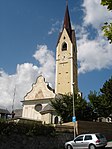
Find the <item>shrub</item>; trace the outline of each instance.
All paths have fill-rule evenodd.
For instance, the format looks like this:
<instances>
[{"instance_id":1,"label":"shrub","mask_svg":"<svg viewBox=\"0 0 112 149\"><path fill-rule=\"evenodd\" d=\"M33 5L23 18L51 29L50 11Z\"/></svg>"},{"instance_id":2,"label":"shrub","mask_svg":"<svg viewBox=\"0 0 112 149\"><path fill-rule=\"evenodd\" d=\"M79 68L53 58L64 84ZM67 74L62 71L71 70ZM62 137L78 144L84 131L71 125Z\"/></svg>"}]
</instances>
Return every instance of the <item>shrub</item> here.
<instances>
[{"instance_id":1,"label":"shrub","mask_svg":"<svg viewBox=\"0 0 112 149\"><path fill-rule=\"evenodd\" d=\"M32 136L36 136L40 135L49 136L53 134L54 134L55 130L53 126L39 124L33 123L16 123L12 122L8 123L6 122L0 122L0 134L3 135L3 134L5 135L9 135L14 133L27 135Z\"/></svg>"}]
</instances>

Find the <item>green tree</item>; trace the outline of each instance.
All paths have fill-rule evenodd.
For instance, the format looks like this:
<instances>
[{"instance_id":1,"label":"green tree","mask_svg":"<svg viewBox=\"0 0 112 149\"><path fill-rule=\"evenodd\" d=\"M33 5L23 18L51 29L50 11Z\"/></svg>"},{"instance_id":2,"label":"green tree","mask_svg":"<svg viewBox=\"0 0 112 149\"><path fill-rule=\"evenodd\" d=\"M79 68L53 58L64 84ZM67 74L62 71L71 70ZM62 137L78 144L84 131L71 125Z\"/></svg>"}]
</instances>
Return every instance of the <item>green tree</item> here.
<instances>
[{"instance_id":1,"label":"green tree","mask_svg":"<svg viewBox=\"0 0 112 149\"><path fill-rule=\"evenodd\" d=\"M112 10L112 0L101 0L101 4L104 6L107 6L107 8L109 11Z\"/></svg>"},{"instance_id":2,"label":"green tree","mask_svg":"<svg viewBox=\"0 0 112 149\"><path fill-rule=\"evenodd\" d=\"M105 82L102 88L101 88L99 93L98 94L95 90L94 92L90 91L90 95L89 93L88 98L92 107L93 110L96 115L96 119L98 117L105 117L105 118L109 116L111 113L112 115L112 77L107 81Z\"/></svg>"},{"instance_id":3,"label":"green tree","mask_svg":"<svg viewBox=\"0 0 112 149\"><path fill-rule=\"evenodd\" d=\"M106 105L105 110L107 111L107 115L108 117L111 113L112 115L112 76L109 80L104 83L102 89L101 87L100 91L102 95L101 94L103 101L104 99L104 101Z\"/></svg>"},{"instance_id":4,"label":"green tree","mask_svg":"<svg viewBox=\"0 0 112 149\"><path fill-rule=\"evenodd\" d=\"M93 119L95 119L96 120L99 116L99 108L101 111L101 102L100 93L98 93L95 91L90 91L90 94L88 96L89 102L93 110Z\"/></svg>"},{"instance_id":5,"label":"green tree","mask_svg":"<svg viewBox=\"0 0 112 149\"><path fill-rule=\"evenodd\" d=\"M103 25L102 29L104 32L104 36L107 37L107 38L111 44L112 42L112 23L106 23L108 22L104 23L104 27ZM112 0L101 0L101 5L106 6L108 7L106 8L110 11L112 11Z\"/></svg>"},{"instance_id":6,"label":"green tree","mask_svg":"<svg viewBox=\"0 0 112 149\"><path fill-rule=\"evenodd\" d=\"M98 99L98 95L96 91L90 91L89 96L88 94L88 98L89 100L91 105L92 105L94 111L96 108L98 104L99 106L99 101L96 99Z\"/></svg>"},{"instance_id":7,"label":"green tree","mask_svg":"<svg viewBox=\"0 0 112 149\"><path fill-rule=\"evenodd\" d=\"M56 111L58 115L62 118L63 122L66 122L71 121L72 117L72 110L73 112L72 107L73 107L72 104L73 106L72 96L70 95L59 95L54 99L56 100L52 100L51 103L53 107Z\"/></svg>"},{"instance_id":8,"label":"green tree","mask_svg":"<svg viewBox=\"0 0 112 149\"><path fill-rule=\"evenodd\" d=\"M53 107L56 111L58 115L62 118L63 122L68 122L72 121L73 111L73 96L72 94L69 94L65 95L61 95L55 98L55 100L51 101L51 103ZM74 97L75 101L74 99L75 103L75 115L77 120L90 120L91 118L91 108L86 101L86 100L79 96L78 97L75 93Z\"/></svg>"}]
</instances>

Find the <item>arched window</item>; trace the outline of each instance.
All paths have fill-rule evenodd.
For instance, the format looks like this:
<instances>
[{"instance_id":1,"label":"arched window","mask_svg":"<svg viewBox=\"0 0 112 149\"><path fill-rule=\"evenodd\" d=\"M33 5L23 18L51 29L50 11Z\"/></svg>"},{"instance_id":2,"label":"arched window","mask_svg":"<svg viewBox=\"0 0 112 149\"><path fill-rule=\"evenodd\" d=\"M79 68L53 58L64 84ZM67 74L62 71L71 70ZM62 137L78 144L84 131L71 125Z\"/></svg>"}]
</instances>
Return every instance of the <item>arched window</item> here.
<instances>
[{"instance_id":1,"label":"arched window","mask_svg":"<svg viewBox=\"0 0 112 149\"><path fill-rule=\"evenodd\" d=\"M67 43L65 41L62 45L62 51L68 50L67 49Z\"/></svg>"}]
</instances>

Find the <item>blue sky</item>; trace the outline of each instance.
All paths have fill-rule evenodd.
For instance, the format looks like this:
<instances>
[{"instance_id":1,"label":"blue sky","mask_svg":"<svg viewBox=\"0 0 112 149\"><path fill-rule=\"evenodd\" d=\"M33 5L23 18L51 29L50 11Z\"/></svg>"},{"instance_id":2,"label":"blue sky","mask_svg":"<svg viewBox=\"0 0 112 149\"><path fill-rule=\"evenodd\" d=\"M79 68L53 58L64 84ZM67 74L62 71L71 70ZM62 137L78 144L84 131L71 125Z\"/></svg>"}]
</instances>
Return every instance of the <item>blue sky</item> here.
<instances>
[{"instance_id":1,"label":"blue sky","mask_svg":"<svg viewBox=\"0 0 112 149\"><path fill-rule=\"evenodd\" d=\"M12 104L13 94L16 85L15 109L21 107L20 101L24 98L25 95L31 88L32 83L34 83L39 74L43 74L47 81L54 87L55 73L55 57L56 45L59 33L62 26L65 10L66 0L59 0L55 1L49 0L45 1L45 0L5 0L0 0L0 93L1 91L0 100L0 105L6 107L10 109ZM104 22L112 20L112 14L108 12L106 8L100 5L100 1L96 0L91 1L89 0L68 0L69 9L72 25L76 32L78 55L79 74L78 76L79 88L83 95L87 100L87 96L91 90L99 91L105 81L109 79L112 75L112 46L108 42L102 35L101 27Z\"/></svg>"}]
</instances>

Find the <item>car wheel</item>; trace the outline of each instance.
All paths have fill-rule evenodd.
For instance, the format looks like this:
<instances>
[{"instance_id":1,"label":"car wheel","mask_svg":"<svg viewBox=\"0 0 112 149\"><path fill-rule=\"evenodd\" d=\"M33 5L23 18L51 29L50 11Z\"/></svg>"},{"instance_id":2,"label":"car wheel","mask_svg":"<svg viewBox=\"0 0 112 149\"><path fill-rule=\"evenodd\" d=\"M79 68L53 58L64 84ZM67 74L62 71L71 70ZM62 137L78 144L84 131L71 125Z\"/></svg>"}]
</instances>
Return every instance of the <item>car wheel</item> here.
<instances>
[{"instance_id":1,"label":"car wheel","mask_svg":"<svg viewBox=\"0 0 112 149\"><path fill-rule=\"evenodd\" d=\"M96 148L94 144L90 144L89 147L89 149L96 149Z\"/></svg>"},{"instance_id":2,"label":"car wheel","mask_svg":"<svg viewBox=\"0 0 112 149\"><path fill-rule=\"evenodd\" d=\"M67 145L67 149L73 149L71 145Z\"/></svg>"}]
</instances>

